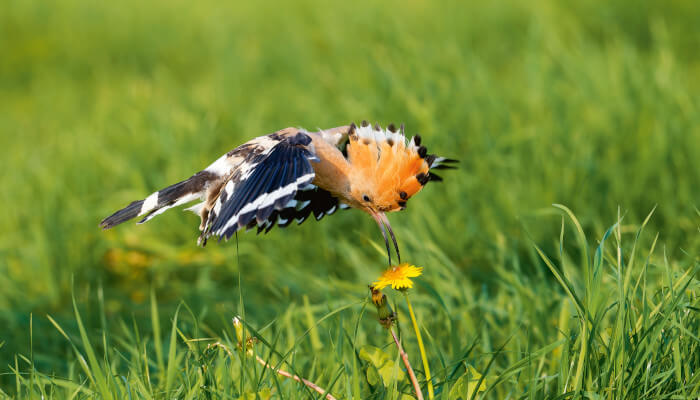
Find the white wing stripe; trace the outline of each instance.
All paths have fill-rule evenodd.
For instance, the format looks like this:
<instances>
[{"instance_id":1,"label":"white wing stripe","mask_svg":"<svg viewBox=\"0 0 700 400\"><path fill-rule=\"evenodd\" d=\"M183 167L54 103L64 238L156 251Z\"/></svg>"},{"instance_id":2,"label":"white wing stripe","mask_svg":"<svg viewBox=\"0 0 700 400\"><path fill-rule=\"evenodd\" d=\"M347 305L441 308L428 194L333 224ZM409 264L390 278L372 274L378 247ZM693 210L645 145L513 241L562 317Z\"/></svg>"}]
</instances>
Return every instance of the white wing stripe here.
<instances>
[{"instance_id":1,"label":"white wing stripe","mask_svg":"<svg viewBox=\"0 0 700 400\"><path fill-rule=\"evenodd\" d=\"M144 214L152 210L157 206L158 202L159 192L154 192L145 199L143 203L142 207L138 215L139 216Z\"/></svg>"},{"instance_id":2,"label":"white wing stripe","mask_svg":"<svg viewBox=\"0 0 700 400\"><path fill-rule=\"evenodd\" d=\"M219 176L225 176L229 174L232 168L232 166L228 161L229 156L225 154L219 158L213 163L206 168L205 170L213 173Z\"/></svg>"},{"instance_id":3,"label":"white wing stripe","mask_svg":"<svg viewBox=\"0 0 700 400\"><path fill-rule=\"evenodd\" d=\"M262 208L270 206L278 199L295 192L300 184L306 183L313 179L315 175L313 172L299 177L294 181L269 193L264 194L253 201L245 205L237 214L230 218L224 226L214 233L218 235L221 235L237 223L240 215Z\"/></svg>"},{"instance_id":4,"label":"white wing stripe","mask_svg":"<svg viewBox=\"0 0 700 400\"><path fill-rule=\"evenodd\" d=\"M172 204L161 208L155 211L147 216L136 224L141 224L146 222L152 218L156 216L161 214L171 208L179 206L190 202L196 200L201 199L201 195L198 193L192 193L182 197ZM153 196L152 194L149 198Z\"/></svg>"}]
</instances>

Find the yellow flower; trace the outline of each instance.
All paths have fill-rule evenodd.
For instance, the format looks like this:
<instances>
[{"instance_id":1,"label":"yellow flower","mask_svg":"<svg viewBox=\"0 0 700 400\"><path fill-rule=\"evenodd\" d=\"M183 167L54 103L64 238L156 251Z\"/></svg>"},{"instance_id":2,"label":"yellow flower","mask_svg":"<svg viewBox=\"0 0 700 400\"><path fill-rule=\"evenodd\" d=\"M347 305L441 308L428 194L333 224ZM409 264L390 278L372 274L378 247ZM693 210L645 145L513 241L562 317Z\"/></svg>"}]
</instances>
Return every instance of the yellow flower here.
<instances>
[{"instance_id":1,"label":"yellow flower","mask_svg":"<svg viewBox=\"0 0 700 400\"><path fill-rule=\"evenodd\" d=\"M390 286L394 289L399 290L405 289L413 287L413 283L410 278L417 277L422 274L422 267L418 267L405 263L399 264L401 265L391 267L384 272L372 286L379 291L385 287Z\"/></svg>"}]
</instances>

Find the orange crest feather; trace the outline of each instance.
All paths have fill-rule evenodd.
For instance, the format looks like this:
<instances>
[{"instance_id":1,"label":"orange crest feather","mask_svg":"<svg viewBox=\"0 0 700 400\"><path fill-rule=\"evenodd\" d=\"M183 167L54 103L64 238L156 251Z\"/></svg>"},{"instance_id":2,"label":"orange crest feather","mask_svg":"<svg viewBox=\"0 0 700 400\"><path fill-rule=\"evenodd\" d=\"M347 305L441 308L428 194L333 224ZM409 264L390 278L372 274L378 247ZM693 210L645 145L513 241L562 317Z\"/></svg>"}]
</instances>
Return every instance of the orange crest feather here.
<instances>
[{"instance_id":1,"label":"orange crest feather","mask_svg":"<svg viewBox=\"0 0 700 400\"><path fill-rule=\"evenodd\" d=\"M404 134L375 128L374 130L369 126L364 126L351 133L349 142L347 146L347 158L352 166L353 182L356 186L352 191L353 196L359 203L366 194L371 200L372 206L378 211L396 211L403 208L407 200L421 190L426 181L421 182L418 177L422 175L427 176L429 169L428 163L424 160L425 154L425 148L421 153L415 137L407 144Z\"/></svg>"}]
</instances>

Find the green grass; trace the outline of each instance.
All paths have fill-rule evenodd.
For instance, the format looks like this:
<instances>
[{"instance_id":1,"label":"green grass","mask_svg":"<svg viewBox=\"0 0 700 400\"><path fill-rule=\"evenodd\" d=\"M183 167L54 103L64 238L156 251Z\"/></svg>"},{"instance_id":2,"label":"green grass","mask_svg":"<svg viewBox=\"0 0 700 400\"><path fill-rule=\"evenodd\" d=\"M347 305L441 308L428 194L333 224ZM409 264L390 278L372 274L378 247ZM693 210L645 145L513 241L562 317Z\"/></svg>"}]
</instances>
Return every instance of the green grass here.
<instances>
[{"instance_id":1,"label":"green grass","mask_svg":"<svg viewBox=\"0 0 700 400\"><path fill-rule=\"evenodd\" d=\"M232 319L239 314L259 341L253 349L258 355L329 390L338 398L397 398L412 391L408 381L375 382L378 359L401 366L389 335L376 321L366 288L381 272L385 260L375 222L355 210L263 236L240 234L239 241L196 248L197 217L172 210L141 227L128 224L104 233L96 227L101 218L131 201L192 174L244 140L288 126L331 127L354 121L404 122L409 133L420 133L431 151L461 160L460 170L444 173L444 184L432 184L391 219L405 259L426 268L411 294L421 325L439 398L452 399L459 388L476 387L481 374L487 398L691 398L700 396L700 286L700 162L700 8L692 1L653 2L505 1L490 5L394 1L335 4L312 1L259 5L152 1L103 4L72 0L59 3L9 0L0 10L0 142L4 169L0 181L0 397L44 398L257 398L307 398L312 394L299 384L272 373L238 350ZM418 349L400 294L386 291L397 313L405 348L426 392Z\"/></svg>"}]
</instances>

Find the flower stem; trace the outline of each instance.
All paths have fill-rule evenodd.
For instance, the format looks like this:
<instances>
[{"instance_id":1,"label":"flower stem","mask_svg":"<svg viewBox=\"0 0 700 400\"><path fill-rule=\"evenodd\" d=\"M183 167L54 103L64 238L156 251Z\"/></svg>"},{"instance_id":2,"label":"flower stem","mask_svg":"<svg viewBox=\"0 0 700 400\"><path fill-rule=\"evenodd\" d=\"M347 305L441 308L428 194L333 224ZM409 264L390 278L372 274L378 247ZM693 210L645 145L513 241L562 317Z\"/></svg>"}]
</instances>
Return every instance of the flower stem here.
<instances>
[{"instance_id":1,"label":"flower stem","mask_svg":"<svg viewBox=\"0 0 700 400\"><path fill-rule=\"evenodd\" d=\"M392 327L390 329L391 334L396 344L402 359L407 369L409 376L414 388L418 400L423 400L424 398L414 372L411 366L407 355L403 349Z\"/></svg>"},{"instance_id":2,"label":"flower stem","mask_svg":"<svg viewBox=\"0 0 700 400\"><path fill-rule=\"evenodd\" d=\"M263 359L259 356L255 355L257 361L262 365L267 368L271 369L280 375L289 378L296 380L298 382L302 383L322 395L325 394L326 400L338 400L328 392L324 389L312 382L303 378L298 377L297 375L293 375L286 371L274 367L270 365ZM207 349L217 348L221 348L227 353L229 357L233 358L233 353L228 347L218 341L207 346ZM235 320L234 325L235 327Z\"/></svg>"},{"instance_id":3,"label":"flower stem","mask_svg":"<svg viewBox=\"0 0 700 400\"><path fill-rule=\"evenodd\" d=\"M280 375L289 378L296 380L298 382L302 383L322 395L325 394L325 398L328 400L336 400L336 398L329 393L324 389L312 382L303 378L298 377L297 375L293 375L286 371L280 369L276 369L270 365L264 360L260 356L256 355L256 360L262 365L267 368L271 369Z\"/></svg>"},{"instance_id":4,"label":"flower stem","mask_svg":"<svg viewBox=\"0 0 700 400\"><path fill-rule=\"evenodd\" d=\"M431 375L427 358L422 338L415 316L412 305L409 298L407 291L404 291L404 294L414 329L417 339L424 369L427 383L428 387L428 395L430 400L434 399L434 392Z\"/></svg>"}]
</instances>

